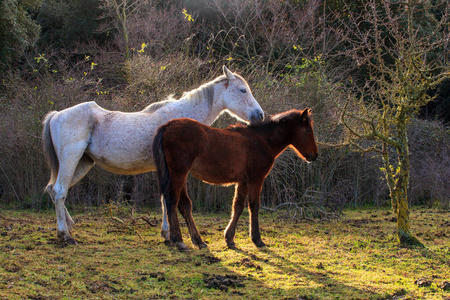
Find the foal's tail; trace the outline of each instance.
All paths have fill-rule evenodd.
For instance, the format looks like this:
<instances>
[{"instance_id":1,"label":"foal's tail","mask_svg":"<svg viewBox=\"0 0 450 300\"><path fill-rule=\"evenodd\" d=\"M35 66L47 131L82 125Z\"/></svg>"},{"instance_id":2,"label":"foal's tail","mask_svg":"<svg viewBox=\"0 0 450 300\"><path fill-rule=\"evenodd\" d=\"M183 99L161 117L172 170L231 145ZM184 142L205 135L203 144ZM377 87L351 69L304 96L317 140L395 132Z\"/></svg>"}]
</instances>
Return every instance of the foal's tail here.
<instances>
[{"instance_id":1,"label":"foal's tail","mask_svg":"<svg viewBox=\"0 0 450 300\"><path fill-rule=\"evenodd\" d=\"M57 111L52 111L47 113L42 123L44 128L42 133L43 149L49 166L51 170L51 176L46 188L45 187L45 191L49 192L49 189L56 180L59 168L59 163L58 159L53 143L50 128L50 121Z\"/></svg>"},{"instance_id":2,"label":"foal's tail","mask_svg":"<svg viewBox=\"0 0 450 300\"><path fill-rule=\"evenodd\" d=\"M166 194L170 179L169 175L169 171L166 160L164 152L163 143L163 137L166 126L162 126L158 128L158 129L155 135L152 148L154 161L157 169L157 176L159 184L159 192L161 196L166 196Z\"/></svg>"}]
</instances>

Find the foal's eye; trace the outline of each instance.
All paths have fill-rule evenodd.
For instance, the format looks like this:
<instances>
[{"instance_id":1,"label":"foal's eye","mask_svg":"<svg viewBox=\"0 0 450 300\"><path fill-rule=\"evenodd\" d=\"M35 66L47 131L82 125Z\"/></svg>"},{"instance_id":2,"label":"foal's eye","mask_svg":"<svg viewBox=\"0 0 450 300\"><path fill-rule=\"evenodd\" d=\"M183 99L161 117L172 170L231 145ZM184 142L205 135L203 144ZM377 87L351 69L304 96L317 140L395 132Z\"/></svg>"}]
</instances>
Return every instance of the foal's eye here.
<instances>
[{"instance_id":1,"label":"foal's eye","mask_svg":"<svg viewBox=\"0 0 450 300\"><path fill-rule=\"evenodd\" d=\"M311 131L311 129L309 128L307 128L305 129L307 133L310 133Z\"/></svg>"},{"instance_id":2,"label":"foal's eye","mask_svg":"<svg viewBox=\"0 0 450 300\"><path fill-rule=\"evenodd\" d=\"M242 93L246 93L246 89L242 89L240 90Z\"/></svg>"}]
</instances>

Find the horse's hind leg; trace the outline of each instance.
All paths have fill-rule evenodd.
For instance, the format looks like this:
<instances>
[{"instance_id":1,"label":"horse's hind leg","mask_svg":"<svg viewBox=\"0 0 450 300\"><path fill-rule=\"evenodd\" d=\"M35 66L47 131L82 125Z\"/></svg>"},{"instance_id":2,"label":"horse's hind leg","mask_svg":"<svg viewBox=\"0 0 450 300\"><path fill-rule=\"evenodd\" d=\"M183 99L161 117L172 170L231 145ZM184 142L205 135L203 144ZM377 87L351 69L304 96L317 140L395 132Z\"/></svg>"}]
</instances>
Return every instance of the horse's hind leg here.
<instances>
[{"instance_id":1,"label":"horse's hind leg","mask_svg":"<svg viewBox=\"0 0 450 300\"><path fill-rule=\"evenodd\" d=\"M226 243L229 248L234 248L235 244L234 239L236 227L238 220L243 211L245 205L245 201L247 196L247 183L240 183L236 185L235 191L235 195L233 201L232 214L231 219L224 233Z\"/></svg>"},{"instance_id":2,"label":"horse's hind leg","mask_svg":"<svg viewBox=\"0 0 450 300\"><path fill-rule=\"evenodd\" d=\"M70 228L73 224L73 220L68 213L66 208L64 204L67 194L68 186L64 181L57 180L53 188L53 196L52 198L55 205L56 214L57 220L57 237L64 241L68 242L70 244L77 244L73 238L70 233Z\"/></svg>"},{"instance_id":3,"label":"horse's hind leg","mask_svg":"<svg viewBox=\"0 0 450 300\"><path fill-rule=\"evenodd\" d=\"M63 200L61 206L61 188L54 189L54 185L53 187L48 187L47 190L55 206L57 221L57 237L62 240L70 244L77 244L73 238L70 233L71 228L70 226L73 225L73 221L64 205ZM72 223L69 227L68 221L70 224L70 220Z\"/></svg>"},{"instance_id":4,"label":"horse's hind leg","mask_svg":"<svg viewBox=\"0 0 450 300\"><path fill-rule=\"evenodd\" d=\"M85 153L79 161L76 168L71 182L69 186L70 188L74 185L85 176L94 165L96 163L89 157ZM65 208L66 222L67 224L69 233L71 233L74 223L74 222L68 211L66 207Z\"/></svg>"},{"instance_id":5,"label":"horse's hind leg","mask_svg":"<svg viewBox=\"0 0 450 300\"><path fill-rule=\"evenodd\" d=\"M192 202L188 195L187 191L187 187L185 183L182 189L180 196L180 200L178 206L179 211L183 216L188 226L189 231L193 244L202 249L208 246L203 242L194 222L192 214Z\"/></svg>"},{"instance_id":6,"label":"horse's hind leg","mask_svg":"<svg viewBox=\"0 0 450 300\"><path fill-rule=\"evenodd\" d=\"M75 171L86 147L88 143L78 143L80 144L70 145L71 147L66 146L64 150L59 153L59 157L60 165L57 179L52 188L52 199L54 201L57 219L57 237L70 244L76 244L76 243L70 232L74 223L64 204L67 195L68 189L75 178L74 177Z\"/></svg>"}]
</instances>

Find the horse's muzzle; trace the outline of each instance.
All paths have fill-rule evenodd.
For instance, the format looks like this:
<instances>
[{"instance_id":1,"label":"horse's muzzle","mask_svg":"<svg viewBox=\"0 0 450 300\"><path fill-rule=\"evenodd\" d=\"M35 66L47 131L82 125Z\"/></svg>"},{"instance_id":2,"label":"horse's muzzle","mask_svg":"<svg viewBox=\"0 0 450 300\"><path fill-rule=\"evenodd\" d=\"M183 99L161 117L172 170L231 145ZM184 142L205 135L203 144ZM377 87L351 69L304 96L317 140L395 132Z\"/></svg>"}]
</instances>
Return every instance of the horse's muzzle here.
<instances>
[{"instance_id":1,"label":"horse's muzzle","mask_svg":"<svg viewBox=\"0 0 450 300\"><path fill-rule=\"evenodd\" d=\"M252 111L250 118L250 124L254 124L263 120L264 118L264 112L260 109L256 109Z\"/></svg>"}]
</instances>

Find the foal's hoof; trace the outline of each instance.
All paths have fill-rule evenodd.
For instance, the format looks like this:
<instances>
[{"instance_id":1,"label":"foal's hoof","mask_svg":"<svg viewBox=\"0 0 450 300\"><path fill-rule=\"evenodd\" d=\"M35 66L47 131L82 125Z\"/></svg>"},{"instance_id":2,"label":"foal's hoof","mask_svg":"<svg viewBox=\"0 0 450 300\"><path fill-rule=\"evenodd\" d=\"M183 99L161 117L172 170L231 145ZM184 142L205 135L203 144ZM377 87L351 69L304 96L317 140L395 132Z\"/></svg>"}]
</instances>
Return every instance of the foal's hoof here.
<instances>
[{"instance_id":1,"label":"foal's hoof","mask_svg":"<svg viewBox=\"0 0 450 300\"><path fill-rule=\"evenodd\" d=\"M259 248L266 248L266 244L261 240L253 243Z\"/></svg>"},{"instance_id":2,"label":"foal's hoof","mask_svg":"<svg viewBox=\"0 0 450 300\"><path fill-rule=\"evenodd\" d=\"M207 248L207 244L199 237L195 238L191 238L191 240L194 246L198 247L200 249Z\"/></svg>"},{"instance_id":3,"label":"foal's hoof","mask_svg":"<svg viewBox=\"0 0 450 300\"><path fill-rule=\"evenodd\" d=\"M201 243L200 243L197 245L199 249L207 248L207 244L203 242Z\"/></svg>"},{"instance_id":4,"label":"foal's hoof","mask_svg":"<svg viewBox=\"0 0 450 300\"><path fill-rule=\"evenodd\" d=\"M235 242L229 242L231 243L227 243L228 250L229 249L236 250L237 248L235 244Z\"/></svg>"},{"instance_id":5,"label":"foal's hoof","mask_svg":"<svg viewBox=\"0 0 450 300\"><path fill-rule=\"evenodd\" d=\"M189 251L189 249L185 243L183 242L177 242L176 245L179 251L184 252Z\"/></svg>"}]
</instances>

